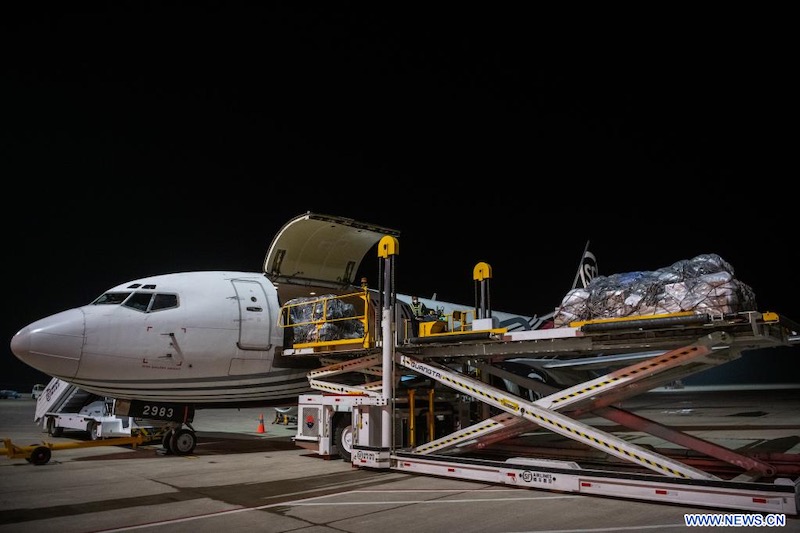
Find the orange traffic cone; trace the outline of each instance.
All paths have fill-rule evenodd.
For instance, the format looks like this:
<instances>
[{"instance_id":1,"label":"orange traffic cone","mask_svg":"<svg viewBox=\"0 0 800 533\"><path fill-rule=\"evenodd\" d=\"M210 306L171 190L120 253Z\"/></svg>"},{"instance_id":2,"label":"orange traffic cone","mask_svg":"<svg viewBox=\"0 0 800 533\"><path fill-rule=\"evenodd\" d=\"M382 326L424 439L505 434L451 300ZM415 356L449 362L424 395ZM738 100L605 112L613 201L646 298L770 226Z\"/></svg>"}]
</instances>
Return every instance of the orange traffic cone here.
<instances>
[{"instance_id":1,"label":"orange traffic cone","mask_svg":"<svg viewBox=\"0 0 800 533\"><path fill-rule=\"evenodd\" d=\"M259 418L259 423L257 429L257 433L265 433L265 429L263 415L262 413Z\"/></svg>"}]
</instances>

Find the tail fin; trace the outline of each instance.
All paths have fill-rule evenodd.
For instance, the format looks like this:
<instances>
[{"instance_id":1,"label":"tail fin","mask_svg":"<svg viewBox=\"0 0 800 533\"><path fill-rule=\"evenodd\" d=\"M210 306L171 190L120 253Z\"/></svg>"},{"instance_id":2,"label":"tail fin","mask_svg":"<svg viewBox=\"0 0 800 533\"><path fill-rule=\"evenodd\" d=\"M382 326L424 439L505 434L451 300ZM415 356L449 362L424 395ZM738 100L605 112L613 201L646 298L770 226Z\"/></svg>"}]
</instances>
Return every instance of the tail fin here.
<instances>
[{"instance_id":1,"label":"tail fin","mask_svg":"<svg viewBox=\"0 0 800 533\"><path fill-rule=\"evenodd\" d=\"M554 311L542 316L537 315L523 319L522 317L514 317L506 320L500 323L500 327L508 327L510 332L517 329L531 330L552 328L554 326L553 319L558 310L558 306ZM587 240L574 280L571 290L575 289L580 281L584 289L599 273L595 256L589 250L589 241Z\"/></svg>"},{"instance_id":2,"label":"tail fin","mask_svg":"<svg viewBox=\"0 0 800 533\"><path fill-rule=\"evenodd\" d=\"M591 281L600 274L599 273L596 259L593 253L589 252L589 241L587 240L572 286L570 290L574 290L578 286L578 282L581 282L582 288L586 288ZM556 310L541 317L534 317L530 322L530 329L548 328L553 327L553 319L558 310L558 306Z\"/></svg>"},{"instance_id":3,"label":"tail fin","mask_svg":"<svg viewBox=\"0 0 800 533\"><path fill-rule=\"evenodd\" d=\"M598 276L599 272L595 256L589 251L589 241L587 240L574 280L573 284L571 289L575 289L580 279L582 288L586 288L593 279Z\"/></svg>"}]
</instances>

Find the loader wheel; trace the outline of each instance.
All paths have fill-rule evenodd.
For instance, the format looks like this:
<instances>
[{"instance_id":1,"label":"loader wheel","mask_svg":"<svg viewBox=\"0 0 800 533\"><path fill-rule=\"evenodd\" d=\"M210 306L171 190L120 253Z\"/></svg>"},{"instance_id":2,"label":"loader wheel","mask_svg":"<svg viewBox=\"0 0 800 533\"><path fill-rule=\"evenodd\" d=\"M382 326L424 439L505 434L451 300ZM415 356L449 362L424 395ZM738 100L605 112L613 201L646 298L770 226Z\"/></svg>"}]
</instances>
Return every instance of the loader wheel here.
<instances>
[{"instance_id":1,"label":"loader wheel","mask_svg":"<svg viewBox=\"0 0 800 533\"><path fill-rule=\"evenodd\" d=\"M29 460L32 464L37 465L43 465L49 462L51 456L51 452L50 448L43 446L37 446L32 452Z\"/></svg>"},{"instance_id":2,"label":"loader wheel","mask_svg":"<svg viewBox=\"0 0 800 533\"><path fill-rule=\"evenodd\" d=\"M98 425L96 421L90 421L87 425L87 432L91 441L96 441L99 439L98 430Z\"/></svg>"},{"instance_id":3,"label":"loader wheel","mask_svg":"<svg viewBox=\"0 0 800 533\"><path fill-rule=\"evenodd\" d=\"M56 426L55 418L49 416L47 419L46 427L48 435L55 437L60 437L63 433L63 428Z\"/></svg>"},{"instance_id":4,"label":"loader wheel","mask_svg":"<svg viewBox=\"0 0 800 533\"><path fill-rule=\"evenodd\" d=\"M346 462L352 462L353 438L353 428L348 418L344 417L337 422L334 434L334 443L338 449L338 453L342 460Z\"/></svg>"}]
</instances>

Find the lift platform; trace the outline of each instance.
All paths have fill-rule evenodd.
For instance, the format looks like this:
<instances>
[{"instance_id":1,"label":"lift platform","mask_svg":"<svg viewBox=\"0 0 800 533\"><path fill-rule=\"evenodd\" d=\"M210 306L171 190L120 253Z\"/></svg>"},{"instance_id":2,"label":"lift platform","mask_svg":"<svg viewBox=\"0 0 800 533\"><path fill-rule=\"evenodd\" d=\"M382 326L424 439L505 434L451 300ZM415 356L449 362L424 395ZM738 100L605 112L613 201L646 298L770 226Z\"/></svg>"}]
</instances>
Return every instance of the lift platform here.
<instances>
[{"instance_id":1,"label":"lift platform","mask_svg":"<svg viewBox=\"0 0 800 533\"><path fill-rule=\"evenodd\" d=\"M489 482L527 488L571 492L704 507L797 515L800 508L800 479L790 479L769 462L668 427L616 406L623 401L739 358L744 351L797 344L799 325L775 313L746 312L720 316L692 312L572 323L568 327L510 333L490 326L482 337L464 336L464 328L448 336L444 331L391 343L342 359L327 353L329 365L309 373L310 386L325 393L320 403L332 399L352 407L352 463L356 466ZM601 464L520 453L504 458L494 445L536 430L550 432L571 441L574 447L611 459ZM645 446L641 446L581 420L599 415L633 431L642 432L726 464L736 473L724 476ZM504 370L502 363L517 359L535 361L552 372L560 372L573 382L565 386L533 380ZM430 385L427 438L417 443L415 381ZM452 424L436 424L432 403L437 399L449 399L458 415ZM402 328L394 325L388 295L384 300L383 340ZM308 406L315 399L305 396L300 407ZM508 384L518 385L513 393Z\"/></svg>"},{"instance_id":2,"label":"lift platform","mask_svg":"<svg viewBox=\"0 0 800 533\"><path fill-rule=\"evenodd\" d=\"M390 450L377 445L379 420L378 409L387 402L381 395L380 381L368 381L352 386L332 379L353 372L380 376L380 356L375 354L325 367L308 374L312 387L336 397L336 402L349 402L353 409L353 465L370 468L389 468L412 473L469 479L533 488L730 509L797 514L800 507L798 481L776 475L776 468L767 462L662 425L614 406L626 399L738 358L743 350L787 344L788 331L775 313L746 313L721 320L704 318L678 324L649 319L647 330L633 320L625 327L616 326L584 332L585 324L559 332L504 334L485 342L407 345L398 347L394 354L395 372L419 375L449 390L454 404L479 402L489 407L491 416L420 444L404 442L393 443ZM523 377L511 375L492 365L510 356L549 357L554 361L567 360L577 354L600 353L611 348L616 352L642 353L658 349L656 354L595 378L560 390L535 382L542 396L533 401L481 380L493 375L528 385ZM626 466L610 464L609 469L583 468L578 461L566 461L543 457L516 456L499 461L491 446L538 429L550 431L601 454L611 455ZM738 473L728 480L614 435L579 420L588 416L602 416L635 431L644 432L730 465ZM415 412L413 394L401 400L406 412ZM453 370L460 367L480 369L476 372ZM437 389L437 398L445 397L444 388ZM669 323L670 333L660 330ZM400 400L395 392L394 405Z\"/></svg>"}]
</instances>

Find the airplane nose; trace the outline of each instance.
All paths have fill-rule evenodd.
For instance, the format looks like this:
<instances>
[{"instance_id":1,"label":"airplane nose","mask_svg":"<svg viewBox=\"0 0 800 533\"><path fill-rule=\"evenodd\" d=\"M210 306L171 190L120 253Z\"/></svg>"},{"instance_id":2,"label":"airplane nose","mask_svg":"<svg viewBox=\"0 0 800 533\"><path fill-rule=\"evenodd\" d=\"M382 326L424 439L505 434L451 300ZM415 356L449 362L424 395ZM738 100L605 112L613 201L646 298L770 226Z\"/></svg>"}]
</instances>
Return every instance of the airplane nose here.
<instances>
[{"instance_id":1,"label":"airplane nose","mask_svg":"<svg viewBox=\"0 0 800 533\"><path fill-rule=\"evenodd\" d=\"M76 374L80 360L84 339L85 328L84 313L79 309L71 309L37 321L25 327L15 334L9 346L16 357L26 364L51 376L64 377L72 377Z\"/></svg>"}]
</instances>

